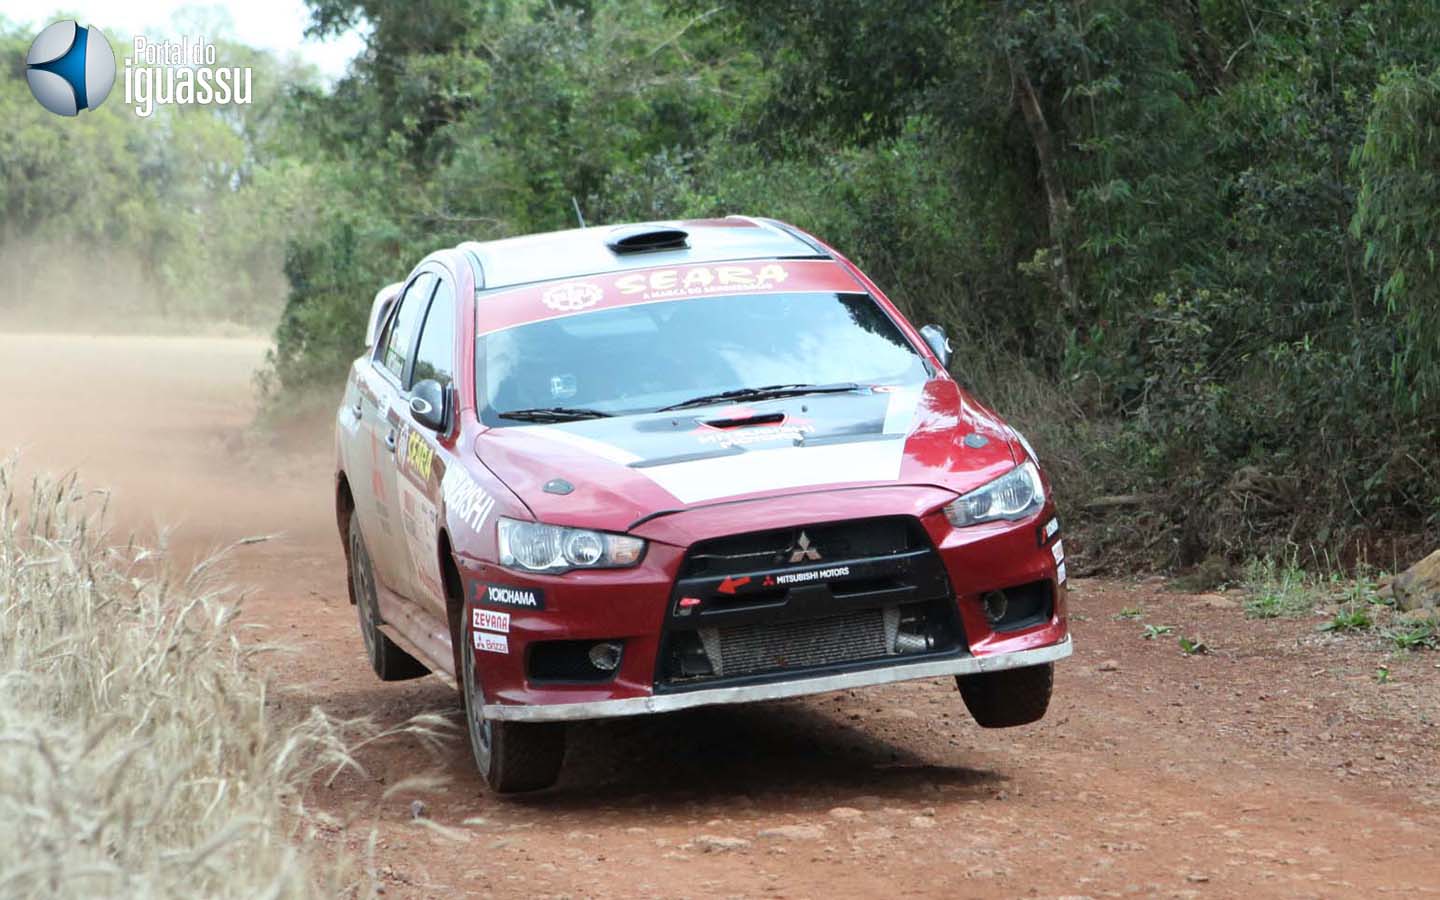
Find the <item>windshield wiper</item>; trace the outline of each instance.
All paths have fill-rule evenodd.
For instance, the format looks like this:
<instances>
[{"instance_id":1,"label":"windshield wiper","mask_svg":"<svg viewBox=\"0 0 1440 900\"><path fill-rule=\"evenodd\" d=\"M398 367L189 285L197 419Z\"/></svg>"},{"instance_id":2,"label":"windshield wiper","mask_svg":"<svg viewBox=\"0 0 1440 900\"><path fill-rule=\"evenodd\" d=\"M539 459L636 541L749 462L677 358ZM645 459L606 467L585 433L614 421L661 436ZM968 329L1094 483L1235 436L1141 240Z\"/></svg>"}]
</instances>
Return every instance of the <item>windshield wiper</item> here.
<instances>
[{"instance_id":1,"label":"windshield wiper","mask_svg":"<svg viewBox=\"0 0 1440 900\"><path fill-rule=\"evenodd\" d=\"M843 382L823 385L811 384L781 384L758 387L736 389L698 396L675 404L659 408L656 412L670 411L702 406L729 401L751 401L812 394L849 392L859 389L859 385L853 382Z\"/></svg>"},{"instance_id":2,"label":"windshield wiper","mask_svg":"<svg viewBox=\"0 0 1440 900\"><path fill-rule=\"evenodd\" d=\"M550 407L546 408L529 408L499 412L498 417L518 421L541 422L562 422L575 421L612 416L611 413L589 408L567 407Z\"/></svg>"}]
</instances>

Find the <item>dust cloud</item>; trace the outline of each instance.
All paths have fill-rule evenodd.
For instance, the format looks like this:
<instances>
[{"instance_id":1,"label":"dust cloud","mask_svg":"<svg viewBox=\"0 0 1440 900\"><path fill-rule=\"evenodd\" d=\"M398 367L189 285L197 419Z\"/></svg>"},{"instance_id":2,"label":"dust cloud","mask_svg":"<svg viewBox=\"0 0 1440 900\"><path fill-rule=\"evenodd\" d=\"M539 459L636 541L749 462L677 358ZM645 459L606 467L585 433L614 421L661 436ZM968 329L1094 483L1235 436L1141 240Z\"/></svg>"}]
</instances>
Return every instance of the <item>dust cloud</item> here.
<instances>
[{"instance_id":1,"label":"dust cloud","mask_svg":"<svg viewBox=\"0 0 1440 900\"><path fill-rule=\"evenodd\" d=\"M0 459L18 452L20 475L79 473L83 485L110 490L113 515L120 529L150 536L173 530L174 547L192 556L248 536L281 533L289 540L332 542L331 438L321 422L291 431L281 440L254 427L257 401L253 378L270 344L260 338L0 333Z\"/></svg>"},{"instance_id":2,"label":"dust cloud","mask_svg":"<svg viewBox=\"0 0 1440 900\"><path fill-rule=\"evenodd\" d=\"M138 252L112 247L77 246L73 243L7 235L0 242L0 332L38 331L95 334L195 334L257 337L270 334L281 313L288 287L278 259L256 271L240 273L197 272L182 276L171 272L172 284L154 270Z\"/></svg>"}]
</instances>

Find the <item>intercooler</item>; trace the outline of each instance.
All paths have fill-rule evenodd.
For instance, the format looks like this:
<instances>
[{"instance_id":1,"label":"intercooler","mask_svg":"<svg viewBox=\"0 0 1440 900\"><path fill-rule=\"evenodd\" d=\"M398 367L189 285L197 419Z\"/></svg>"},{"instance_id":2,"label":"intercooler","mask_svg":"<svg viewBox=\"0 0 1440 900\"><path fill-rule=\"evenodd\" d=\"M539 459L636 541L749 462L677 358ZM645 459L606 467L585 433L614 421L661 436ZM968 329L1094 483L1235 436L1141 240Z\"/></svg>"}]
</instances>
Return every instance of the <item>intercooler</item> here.
<instances>
[{"instance_id":1,"label":"intercooler","mask_svg":"<svg viewBox=\"0 0 1440 900\"><path fill-rule=\"evenodd\" d=\"M775 623L760 623L727 627L699 629L700 640L716 676L741 676L755 673L795 668L810 668L883 657L894 653L900 615L897 607L883 609L863 609L817 619Z\"/></svg>"}]
</instances>

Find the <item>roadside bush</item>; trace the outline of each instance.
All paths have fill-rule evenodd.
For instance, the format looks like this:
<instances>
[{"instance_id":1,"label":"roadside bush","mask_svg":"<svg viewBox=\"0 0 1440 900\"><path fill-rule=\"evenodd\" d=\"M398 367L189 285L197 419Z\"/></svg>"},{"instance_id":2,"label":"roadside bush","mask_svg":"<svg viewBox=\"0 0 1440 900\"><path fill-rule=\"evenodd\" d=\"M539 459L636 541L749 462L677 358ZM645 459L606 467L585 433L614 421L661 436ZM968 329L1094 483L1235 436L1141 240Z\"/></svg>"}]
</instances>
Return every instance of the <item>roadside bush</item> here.
<instances>
[{"instance_id":1,"label":"roadside bush","mask_svg":"<svg viewBox=\"0 0 1440 900\"><path fill-rule=\"evenodd\" d=\"M312 0L320 32L366 17L372 50L331 95L311 95L301 109L326 179L318 228L293 240L287 270L293 286L270 375L274 400L343 378L373 292L436 246L570 226L577 203L592 223L746 213L784 218L821 236L865 268L913 320L947 326L957 346L955 375L1032 437L1055 474L1080 573L1109 566L1232 566L1304 541L1353 561L1385 537L1420 542L1439 532L1440 316L1435 311L1440 85L1432 57L1440 29L1430 2L1344 4L1307 0L1260 9L1231 2L1156 4L1150 0L870 2L623 2L474 4Z\"/></svg>"}]
</instances>

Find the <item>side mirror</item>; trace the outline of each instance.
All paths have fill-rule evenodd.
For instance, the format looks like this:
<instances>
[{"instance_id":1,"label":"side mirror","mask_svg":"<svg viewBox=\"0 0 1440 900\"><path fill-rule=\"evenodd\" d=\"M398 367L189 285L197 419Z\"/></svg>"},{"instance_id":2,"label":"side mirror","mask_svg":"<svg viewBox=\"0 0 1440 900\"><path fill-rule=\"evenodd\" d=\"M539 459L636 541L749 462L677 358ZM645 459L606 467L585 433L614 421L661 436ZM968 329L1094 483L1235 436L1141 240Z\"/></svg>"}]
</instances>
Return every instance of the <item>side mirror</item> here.
<instances>
[{"instance_id":1,"label":"side mirror","mask_svg":"<svg viewBox=\"0 0 1440 900\"><path fill-rule=\"evenodd\" d=\"M439 383L430 378L417 383L413 388L409 405L411 413L417 423L440 434L446 430L448 421L447 392Z\"/></svg>"},{"instance_id":2,"label":"side mirror","mask_svg":"<svg viewBox=\"0 0 1440 900\"><path fill-rule=\"evenodd\" d=\"M943 367L948 368L952 353L952 347L949 339L942 327L936 324L927 324L920 329L920 333Z\"/></svg>"}]
</instances>

